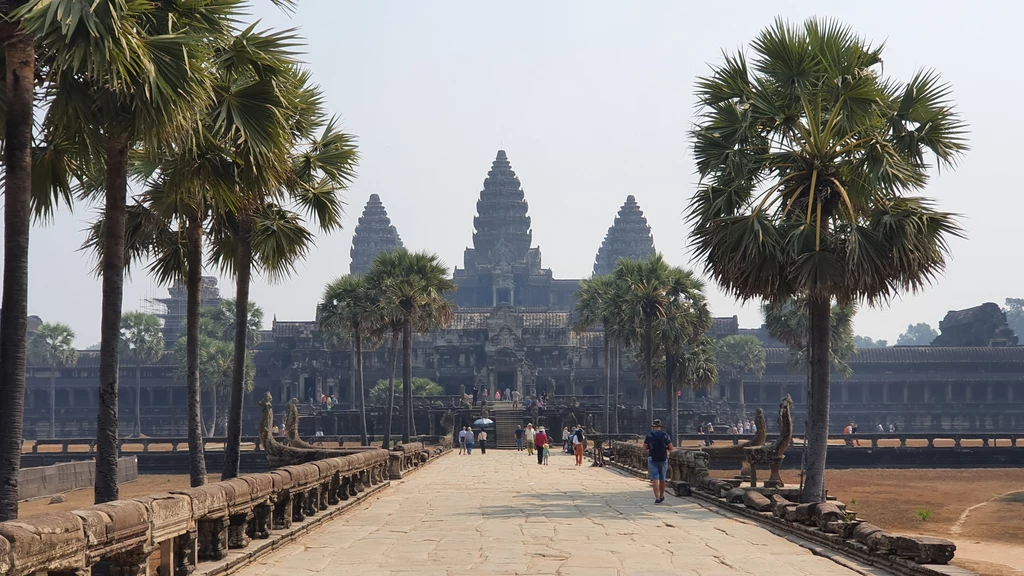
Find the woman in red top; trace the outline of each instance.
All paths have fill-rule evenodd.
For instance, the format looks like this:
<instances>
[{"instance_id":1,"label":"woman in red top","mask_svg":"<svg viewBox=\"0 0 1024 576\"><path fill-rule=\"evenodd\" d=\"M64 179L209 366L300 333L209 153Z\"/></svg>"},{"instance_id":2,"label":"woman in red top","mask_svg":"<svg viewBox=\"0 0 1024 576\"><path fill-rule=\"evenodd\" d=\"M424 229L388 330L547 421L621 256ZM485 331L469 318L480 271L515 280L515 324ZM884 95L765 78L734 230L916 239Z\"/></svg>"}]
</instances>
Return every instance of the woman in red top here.
<instances>
[{"instance_id":1,"label":"woman in red top","mask_svg":"<svg viewBox=\"0 0 1024 576\"><path fill-rule=\"evenodd\" d=\"M548 437L544 427L540 427L538 432L535 437L535 445L537 448L537 457L539 465L543 464L543 451L542 447L548 444Z\"/></svg>"}]
</instances>

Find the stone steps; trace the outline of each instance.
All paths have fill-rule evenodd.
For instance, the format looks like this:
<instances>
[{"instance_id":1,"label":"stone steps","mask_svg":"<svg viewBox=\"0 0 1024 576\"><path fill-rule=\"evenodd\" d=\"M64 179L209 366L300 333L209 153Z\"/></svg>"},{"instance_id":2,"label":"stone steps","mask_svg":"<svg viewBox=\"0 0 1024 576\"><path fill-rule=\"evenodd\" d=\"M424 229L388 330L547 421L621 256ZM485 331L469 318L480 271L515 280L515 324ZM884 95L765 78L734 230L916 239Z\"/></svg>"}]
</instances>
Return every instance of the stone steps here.
<instances>
[{"instance_id":1,"label":"stone steps","mask_svg":"<svg viewBox=\"0 0 1024 576\"><path fill-rule=\"evenodd\" d=\"M515 435L516 426L522 426L522 411L509 409L492 412L492 418L495 422L495 444L497 448L516 448Z\"/></svg>"}]
</instances>

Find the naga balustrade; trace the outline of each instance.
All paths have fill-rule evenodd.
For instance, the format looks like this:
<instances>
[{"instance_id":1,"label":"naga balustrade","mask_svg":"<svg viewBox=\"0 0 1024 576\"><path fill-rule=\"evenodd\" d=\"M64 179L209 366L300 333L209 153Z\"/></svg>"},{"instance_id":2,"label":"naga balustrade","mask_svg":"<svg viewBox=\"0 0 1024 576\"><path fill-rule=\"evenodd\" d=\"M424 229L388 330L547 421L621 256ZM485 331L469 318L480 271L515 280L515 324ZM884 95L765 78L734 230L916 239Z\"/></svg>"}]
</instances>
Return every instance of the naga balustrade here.
<instances>
[{"instance_id":1,"label":"naga balustrade","mask_svg":"<svg viewBox=\"0 0 1024 576\"><path fill-rule=\"evenodd\" d=\"M0 573L11 576L53 573L85 573L98 562L109 561L115 574L147 574L150 556L159 550L161 576L185 576L191 573L199 562L224 559L230 549L246 547L252 539L268 539L273 531L289 529L292 524L351 498L370 487L388 481L391 453L382 449L372 449L349 455L279 468L267 473L249 474L195 488L106 503L71 512L46 513L0 524Z\"/></svg>"},{"instance_id":2,"label":"naga balustrade","mask_svg":"<svg viewBox=\"0 0 1024 576\"><path fill-rule=\"evenodd\" d=\"M129 448L133 446L142 446L142 452L149 452L151 446L164 445L171 445L171 452L178 452L180 448L187 449L188 437L145 437L143 438L122 438L118 440L118 447L120 452L137 452ZM47 438L35 440L31 448L31 453L39 453L39 448L43 446L61 446L61 453L68 453L71 446L87 446L89 454L94 452L96 442L95 438ZM261 446L259 436L251 436L241 438L241 450L261 451ZM227 443L228 437L203 437L204 450L212 449L211 445L222 445Z\"/></svg>"},{"instance_id":3,"label":"naga balustrade","mask_svg":"<svg viewBox=\"0 0 1024 576\"><path fill-rule=\"evenodd\" d=\"M1000 441L1006 442L1011 446L1016 447L1018 440L1024 439L1024 433L1015 432L903 432L887 433L859 433L850 435L839 433L829 434L829 440L842 440L848 447L854 441L859 441L863 444L868 442L872 448L879 448L879 441L894 440L899 441L901 449L907 447L908 440L926 440L928 447L935 447L935 441L944 440L952 441L955 447L962 447L962 441L981 441L983 447L998 446ZM727 442L737 446L742 441L753 439L755 434L703 434L688 433L677 435L677 439L683 441L703 441L708 439L718 442Z\"/></svg>"}]
</instances>

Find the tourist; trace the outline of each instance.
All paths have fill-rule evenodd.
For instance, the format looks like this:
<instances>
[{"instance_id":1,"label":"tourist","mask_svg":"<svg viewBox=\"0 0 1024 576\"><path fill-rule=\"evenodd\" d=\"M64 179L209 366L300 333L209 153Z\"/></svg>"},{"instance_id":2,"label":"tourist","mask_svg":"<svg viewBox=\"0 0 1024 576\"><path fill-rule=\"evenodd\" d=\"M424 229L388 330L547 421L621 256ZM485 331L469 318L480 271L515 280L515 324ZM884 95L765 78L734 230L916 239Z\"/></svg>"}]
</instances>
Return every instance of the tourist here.
<instances>
[{"instance_id":1,"label":"tourist","mask_svg":"<svg viewBox=\"0 0 1024 576\"><path fill-rule=\"evenodd\" d=\"M503 398L507 401L511 400L512 398L511 391L509 387L506 387L504 391Z\"/></svg>"},{"instance_id":2,"label":"tourist","mask_svg":"<svg viewBox=\"0 0 1024 576\"><path fill-rule=\"evenodd\" d=\"M475 385L472 390L472 406L476 406L478 400L479 388Z\"/></svg>"},{"instance_id":3,"label":"tourist","mask_svg":"<svg viewBox=\"0 0 1024 576\"><path fill-rule=\"evenodd\" d=\"M673 448L670 437L662 429L662 423L660 419L655 419L652 425L653 430L647 435L644 441L644 448L649 454L648 460L649 474L656 499L654 504L659 504L664 501L668 467L668 454Z\"/></svg>"},{"instance_id":4,"label":"tourist","mask_svg":"<svg viewBox=\"0 0 1024 576\"><path fill-rule=\"evenodd\" d=\"M339 404L337 399L334 394L331 394L330 397L331 402L334 407L337 407Z\"/></svg>"},{"instance_id":5,"label":"tourist","mask_svg":"<svg viewBox=\"0 0 1024 576\"><path fill-rule=\"evenodd\" d=\"M521 426L522 425L517 425L515 432L517 451L523 451L524 447L524 431Z\"/></svg>"},{"instance_id":6,"label":"tourist","mask_svg":"<svg viewBox=\"0 0 1024 576\"><path fill-rule=\"evenodd\" d=\"M890 422L889 428L889 432L891 433L895 433L896 429L895 428L895 424L891 423Z\"/></svg>"},{"instance_id":7,"label":"tourist","mask_svg":"<svg viewBox=\"0 0 1024 576\"><path fill-rule=\"evenodd\" d=\"M485 387L481 392L481 393L483 400L487 400L489 397L489 390Z\"/></svg>"},{"instance_id":8,"label":"tourist","mask_svg":"<svg viewBox=\"0 0 1024 576\"><path fill-rule=\"evenodd\" d=\"M544 443L539 454L542 454L542 465L549 465L550 446L548 443Z\"/></svg>"},{"instance_id":9,"label":"tourist","mask_svg":"<svg viewBox=\"0 0 1024 576\"><path fill-rule=\"evenodd\" d=\"M526 429L524 433L526 450L528 452L528 456L533 456L534 452L535 444L535 438L536 432L532 424L528 424Z\"/></svg>"},{"instance_id":10,"label":"tourist","mask_svg":"<svg viewBox=\"0 0 1024 576\"><path fill-rule=\"evenodd\" d=\"M582 466L585 443L585 439L582 427L578 427L572 437L572 445L575 456L575 466Z\"/></svg>"},{"instance_id":11,"label":"tourist","mask_svg":"<svg viewBox=\"0 0 1024 576\"><path fill-rule=\"evenodd\" d=\"M756 423L752 420L749 421L749 426L751 433L755 433L754 434L758 433L757 427Z\"/></svg>"},{"instance_id":12,"label":"tourist","mask_svg":"<svg viewBox=\"0 0 1024 576\"><path fill-rule=\"evenodd\" d=\"M880 433L884 433L884 428L882 423L878 423L877 428L877 432Z\"/></svg>"},{"instance_id":13,"label":"tourist","mask_svg":"<svg viewBox=\"0 0 1024 576\"><path fill-rule=\"evenodd\" d=\"M563 427L562 436L562 447L564 452L568 454L572 452L570 441L570 433L568 427Z\"/></svg>"},{"instance_id":14,"label":"tourist","mask_svg":"<svg viewBox=\"0 0 1024 576\"><path fill-rule=\"evenodd\" d=\"M544 427L542 425L536 434L534 439L535 443L538 448L537 452L538 464L543 464L544 458L544 454L549 451L543 448L548 448L549 439Z\"/></svg>"},{"instance_id":15,"label":"tourist","mask_svg":"<svg viewBox=\"0 0 1024 576\"><path fill-rule=\"evenodd\" d=\"M513 409L517 409L520 401L521 394L518 390L512 391L512 405Z\"/></svg>"},{"instance_id":16,"label":"tourist","mask_svg":"<svg viewBox=\"0 0 1024 576\"><path fill-rule=\"evenodd\" d=\"M324 435L323 430L317 429L314 436L314 441L317 446L323 446L323 441Z\"/></svg>"},{"instance_id":17,"label":"tourist","mask_svg":"<svg viewBox=\"0 0 1024 576\"><path fill-rule=\"evenodd\" d=\"M460 455L464 453L466 447L467 427L463 426L459 433L459 453Z\"/></svg>"},{"instance_id":18,"label":"tourist","mask_svg":"<svg viewBox=\"0 0 1024 576\"><path fill-rule=\"evenodd\" d=\"M712 436L715 432L714 426L712 422L708 422L707 427L708 441L708 445L714 445L714 440Z\"/></svg>"},{"instance_id":19,"label":"tourist","mask_svg":"<svg viewBox=\"0 0 1024 576\"><path fill-rule=\"evenodd\" d=\"M523 406L524 411L528 411L530 408L532 404L532 400L531 400L530 396L526 396L524 400L524 408Z\"/></svg>"},{"instance_id":20,"label":"tourist","mask_svg":"<svg viewBox=\"0 0 1024 576\"><path fill-rule=\"evenodd\" d=\"M856 423L852 423L852 434L855 435L858 431L859 427ZM854 438L854 441L856 446L860 447L859 439Z\"/></svg>"},{"instance_id":21,"label":"tourist","mask_svg":"<svg viewBox=\"0 0 1024 576\"><path fill-rule=\"evenodd\" d=\"M486 453L486 445L487 435L486 430L482 429L477 436L478 443L479 443L481 455Z\"/></svg>"},{"instance_id":22,"label":"tourist","mask_svg":"<svg viewBox=\"0 0 1024 576\"><path fill-rule=\"evenodd\" d=\"M499 389L495 391L495 394L494 399L496 402L501 400L501 390Z\"/></svg>"},{"instance_id":23,"label":"tourist","mask_svg":"<svg viewBox=\"0 0 1024 576\"><path fill-rule=\"evenodd\" d=\"M466 444L466 454L471 455L474 444L474 436L473 431L471 427L467 427Z\"/></svg>"}]
</instances>

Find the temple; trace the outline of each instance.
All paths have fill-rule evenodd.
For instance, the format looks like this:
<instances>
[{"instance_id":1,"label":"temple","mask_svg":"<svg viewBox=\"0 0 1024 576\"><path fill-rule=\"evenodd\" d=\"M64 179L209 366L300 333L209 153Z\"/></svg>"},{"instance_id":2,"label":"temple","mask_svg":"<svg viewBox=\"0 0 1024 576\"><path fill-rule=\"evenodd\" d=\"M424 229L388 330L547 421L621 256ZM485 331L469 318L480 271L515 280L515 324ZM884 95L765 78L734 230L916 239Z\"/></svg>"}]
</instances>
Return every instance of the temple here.
<instances>
[{"instance_id":1,"label":"temple","mask_svg":"<svg viewBox=\"0 0 1024 576\"><path fill-rule=\"evenodd\" d=\"M399 248L404 246L396 228L391 222L378 194L371 194L355 228L350 253L351 260L350 267L350 274L366 274L377 254Z\"/></svg>"},{"instance_id":2,"label":"temple","mask_svg":"<svg viewBox=\"0 0 1024 576\"><path fill-rule=\"evenodd\" d=\"M579 333L572 329L577 279L556 279L550 269L542 268L540 248L534 245L525 192L504 150L499 150L480 190L471 248L465 249L464 266L454 269L456 316L447 327L414 337L413 374L439 383L449 398L424 401L443 408L470 389L515 390L530 396L547 394L561 402L573 397L598 412L604 401L604 334L601 327ZM849 378L833 375L832 411L837 432L848 422L856 422L865 430L892 423L907 432L940 430L1003 431L1024 427L1024 351L997 304L987 303L971 309L950 312L940 323L941 334L930 346L863 349L849 361L853 374ZM260 413L256 400L268 391L277 399L297 398L304 404L333 393L342 405L322 422L326 433L354 433L355 381L350 344L330 348L313 319L315 302L310 302L309 320L274 321L253 353L256 366L255 389L246 399L244 434L254 434ZM768 367L762 377L743 380L745 406L748 413L759 407L772 414L786 394L796 400L795 412L805 411L806 374L789 370L788 351L762 328L742 329L735 317L716 318L709 336L716 338L747 333L761 339L767 348ZM185 383L170 351L158 363L143 367L142 395L143 433L152 436L182 436L186 428ZM60 370L55 382L59 437L94 435L97 399L98 353L83 350L78 366ZM655 253L653 233L633 195L628 195L596 253L594 274L608 274L620 259L640 259ZM350 272L365 273L376 254L403 244L376 193L368 201L353 234ZM692 430L699 419L734 419L740 396L738 379L723 376L713 391L683 392L684 427ZM621 430L647 430L646 412L638 408L645 396L631 352L623 350L617 376L618 404L635 408L622 411ZM29 365L25 418L26 437L36 437L49 431L50 368ZM174 284L163 303L164 334L170 348L179 336L184 317L184 289ZM364 356L366 390L389 376L388 346L368 346ZM119 404L125 423L134 419L135 383L121 387ZM204 278L204 305L219 300L215 278ZM379 435L383 419L381 407L368 408L369 425ZM655 390L654 407L664 415L666 402L664 390ZM127 384L135 366L122 361L123 382ZM203 407L215 404L209 390L203 392ZM802 431L803 419L797 418L796 428Z\"/></svg>"}]
</instances>

